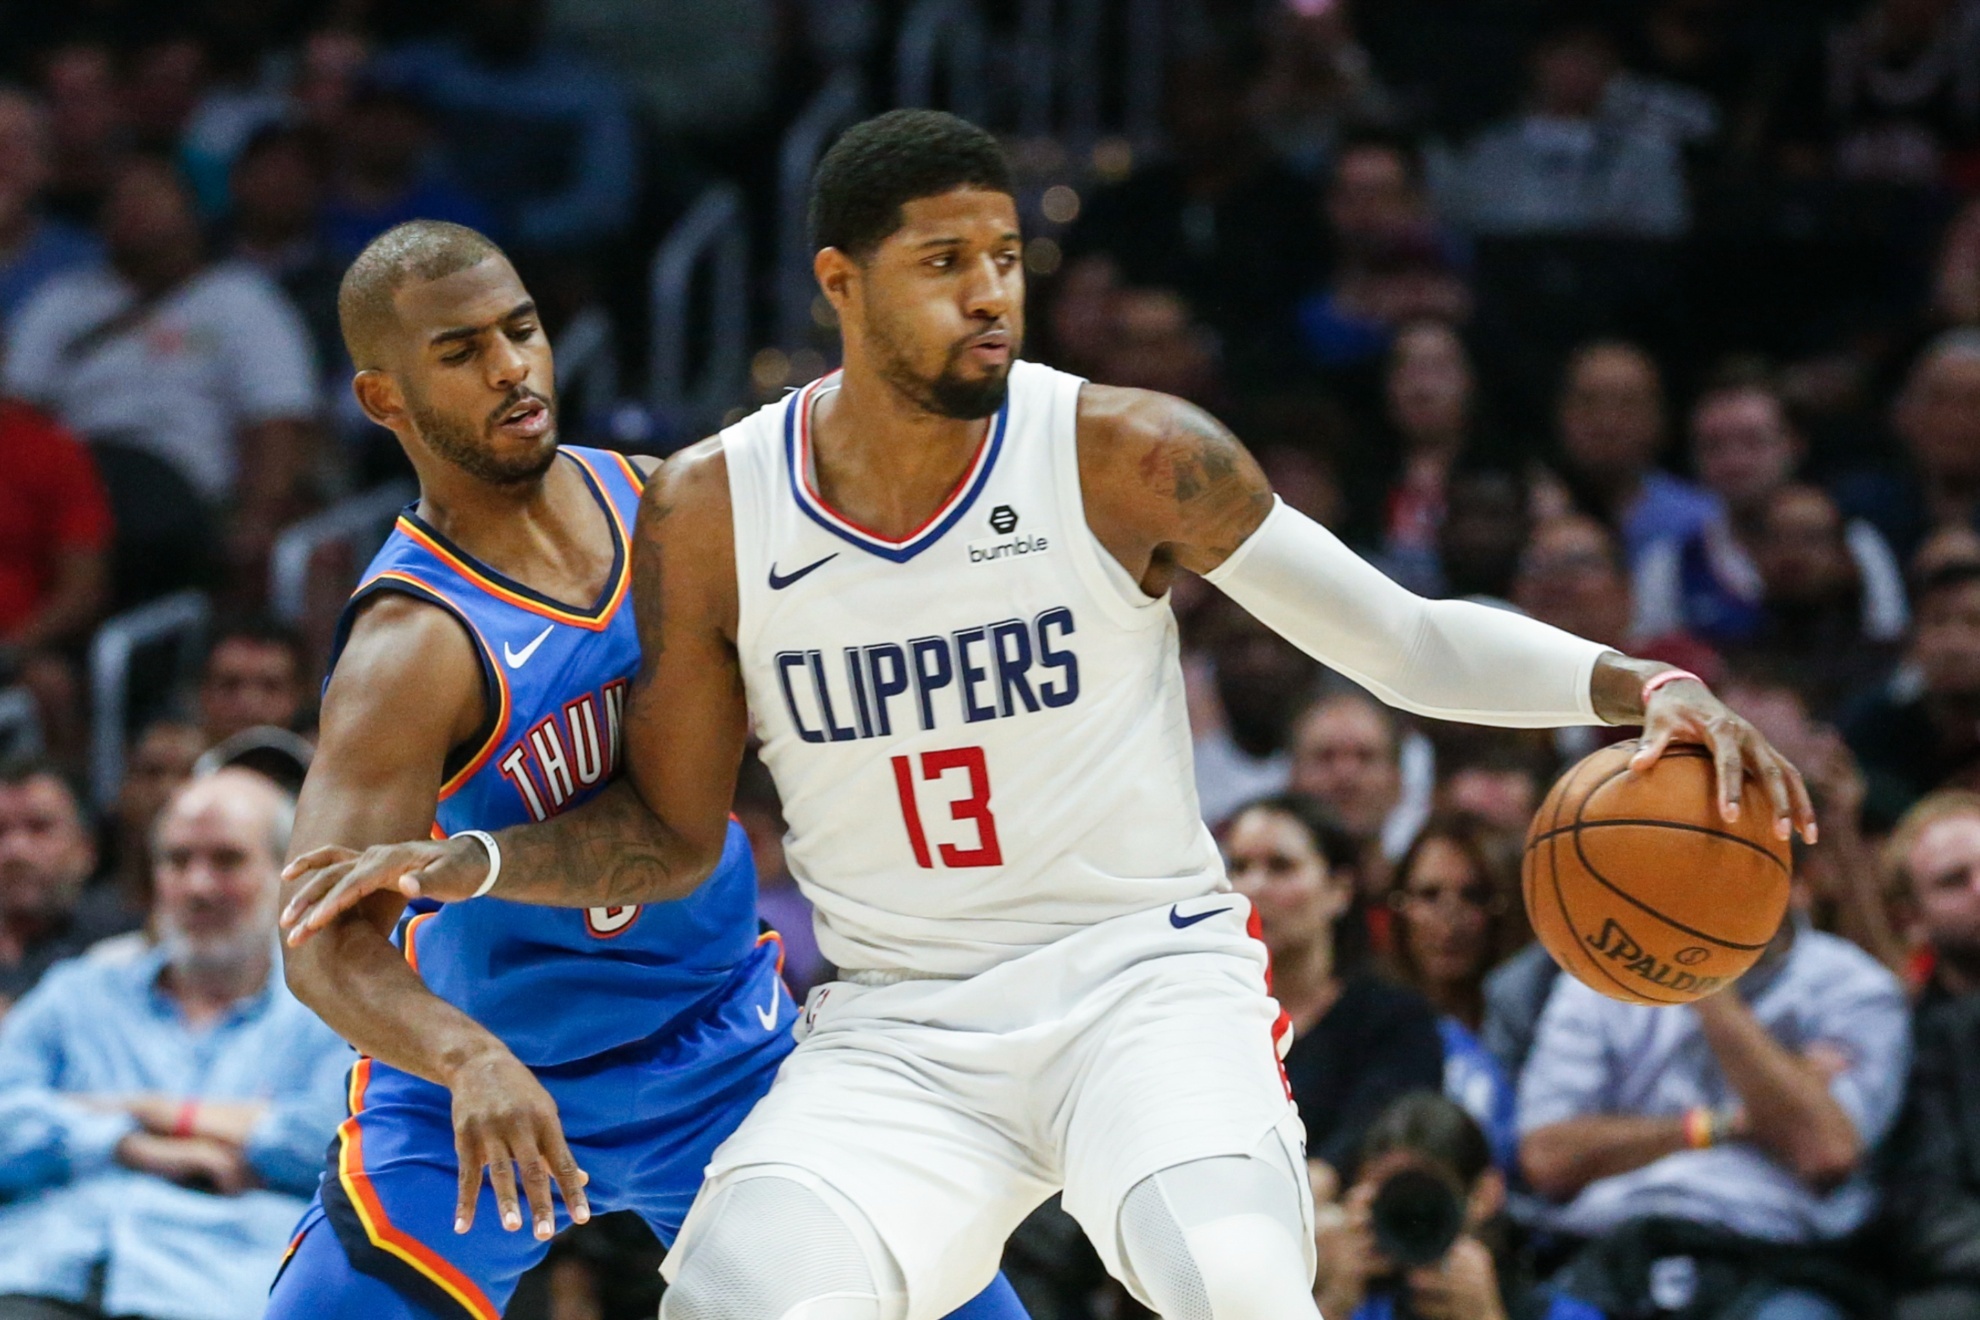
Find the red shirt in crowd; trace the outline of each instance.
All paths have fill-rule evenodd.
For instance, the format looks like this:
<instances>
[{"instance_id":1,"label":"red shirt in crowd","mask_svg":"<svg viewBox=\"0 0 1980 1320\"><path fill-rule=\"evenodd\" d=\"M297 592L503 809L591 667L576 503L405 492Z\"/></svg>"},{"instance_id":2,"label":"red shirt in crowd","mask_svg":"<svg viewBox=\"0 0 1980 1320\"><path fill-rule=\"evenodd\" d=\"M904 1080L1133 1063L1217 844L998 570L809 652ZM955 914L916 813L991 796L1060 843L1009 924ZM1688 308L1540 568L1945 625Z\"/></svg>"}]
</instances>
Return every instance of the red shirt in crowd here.
<instances>
[{"instance_id":1,"label":"red shirt in crowd","mask_svg":"<svg viewBox=\"0 0 1980 1320\"><path fill-rule=\"evenodd\" d=\"M43 413L18 402L0 400L0 640L31 620L41 608L64 552L103 551L111 537L111 517L104 488L91 456L75 437Z\"/></svg>"}]
</instances>

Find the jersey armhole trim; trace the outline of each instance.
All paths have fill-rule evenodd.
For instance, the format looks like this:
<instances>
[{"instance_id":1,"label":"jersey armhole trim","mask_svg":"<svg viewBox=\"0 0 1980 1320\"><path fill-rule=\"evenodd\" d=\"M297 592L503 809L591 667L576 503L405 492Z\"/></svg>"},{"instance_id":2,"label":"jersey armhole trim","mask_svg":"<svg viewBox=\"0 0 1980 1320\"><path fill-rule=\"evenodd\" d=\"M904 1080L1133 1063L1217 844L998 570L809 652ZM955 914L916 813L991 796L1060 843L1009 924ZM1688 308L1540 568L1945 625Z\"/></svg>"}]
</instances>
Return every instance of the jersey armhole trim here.
<instances>
[{"instance_id":1,"label":"jersey armhole trim","mask_svg":"<svg viewBox=\"0 0 1980 1320\"><path fill-rule=\"evenodd\" d=\"M1064 516L1073 535L1072 558L1091 593L1120 625L1134 631L1158 624L1165 616L1168 596L1149 597L1093 531L1086 517L1083 482L1080 473L1078 416L1079 394L1087 382L1082 378L1061 375L1054 383L1053 416L1054 470ZM1060 443L1056 428L1063 424L1068 438ZM1059 415L1062 408L1067 415L1062 424Z\"/></svg>"},{"instance_id":2,"label":"jersey armhole trim","mask_svg":"<svg viewBox=\"0 0 1980 1320\"><path fill-rule=\"evenodd\" d=\"M372 597L387 592L397 593L436 607L458 623L473 644L481 670L484 706L484 719L468 739L450 749L442 766L443 778L437 800L444 803L489 761L509 724L512 707L508 685L491 646L469 619L441 594L417 578L397 570L385 570L360 585L352 595L338 629L325 678L325 691L347 641L359 608Z\"/></svg>"}]
</instances>

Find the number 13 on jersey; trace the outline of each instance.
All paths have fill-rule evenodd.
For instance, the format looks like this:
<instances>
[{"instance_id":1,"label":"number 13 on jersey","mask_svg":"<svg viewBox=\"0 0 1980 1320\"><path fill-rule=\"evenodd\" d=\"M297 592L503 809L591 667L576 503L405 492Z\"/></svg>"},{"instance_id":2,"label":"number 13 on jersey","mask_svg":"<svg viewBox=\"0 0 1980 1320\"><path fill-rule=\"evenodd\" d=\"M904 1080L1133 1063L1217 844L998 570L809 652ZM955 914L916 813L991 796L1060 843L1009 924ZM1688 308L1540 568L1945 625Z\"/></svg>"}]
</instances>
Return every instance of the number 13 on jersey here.
<instances>
[{"instance_id":1,"label":"number 13 on jersey","mask_svg":"<svg viewBox=\"0 0 1980 1320\"><path fill-rule=\"evenodd\" d=\"M945 790L953 786L946 779L952 771L963 771L965 795L947 797L951 819L974 826L975 846L965 847L940 842L932 855L922 821L917 791L916 758L904 754L890 758L907 835L919 867L933 870L936 855L945 868L997 867L1003 864L996 823L990 807L991 791L984 750L980 745L923 752L919 758L919 780L940 782Z\"/></svg>"}]
</instances>

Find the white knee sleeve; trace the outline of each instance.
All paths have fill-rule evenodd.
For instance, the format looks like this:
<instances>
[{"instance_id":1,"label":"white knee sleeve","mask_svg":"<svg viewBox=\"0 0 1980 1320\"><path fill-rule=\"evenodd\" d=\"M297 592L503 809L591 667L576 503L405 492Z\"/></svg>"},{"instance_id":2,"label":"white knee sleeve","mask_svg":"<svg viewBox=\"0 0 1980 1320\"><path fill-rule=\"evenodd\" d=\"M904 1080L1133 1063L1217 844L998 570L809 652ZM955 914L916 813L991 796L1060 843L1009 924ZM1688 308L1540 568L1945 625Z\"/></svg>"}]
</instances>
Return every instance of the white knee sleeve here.
<instances>
[{"instance_id":1,"label":"white knee sleeve","mask_svg":"<svg viewBox=\"0 0 1980 1320\"><path fill-rule=\"evenodd\" d=\"M899 1287L884 1288L876 1280L869 1250L841 1210L835 1210L817 1190L791 1178L767 1175L741 1179L717 1191L691 1243L682 1243L685 1253L661 1306L661 1320L896 1320L902 1308Z\"/></svg>"},{"instance_id":2,"label":"white knee sleeve","mask_svg":"<svg viewBox=\"0 0 1980 1320\"><path fill-rule=\"evenodd\" d=\"M1247 1157L1224 1157L1195 1161L1167 1169L1135 1185L1122 1205L1119 1228L1122 1259L1135 1277L1127 1282L1166 1320L1289 1320L1319 1316L1311 1295L1314 1267L1312 1239L1303 1208L1303 1193L1276 1138L1269 1149Z\"/></svg>"}]
</instances>

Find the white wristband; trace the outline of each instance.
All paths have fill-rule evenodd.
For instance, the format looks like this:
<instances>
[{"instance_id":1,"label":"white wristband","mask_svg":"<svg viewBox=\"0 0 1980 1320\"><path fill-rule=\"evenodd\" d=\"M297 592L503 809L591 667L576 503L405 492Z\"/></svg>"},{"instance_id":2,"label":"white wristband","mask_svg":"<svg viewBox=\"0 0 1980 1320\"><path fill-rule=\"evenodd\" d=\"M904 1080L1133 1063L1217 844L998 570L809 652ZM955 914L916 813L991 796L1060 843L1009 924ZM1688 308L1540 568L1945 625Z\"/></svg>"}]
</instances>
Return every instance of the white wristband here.
<instances>
[{"instance_id":1,"label":"white wristband","mask_svg":"<svg viewBox=\"0 0 1980 1320\"><path fill-rule=\"evenodd\" d=\"M471 829L458 832L454 838L466 837L475 839L483 845L488 857L488 870L485 878L469 899L479 898L489 893L496 884L502 870L502 854L496 839L486 831Z\"/></svg>"}]
</instances>

